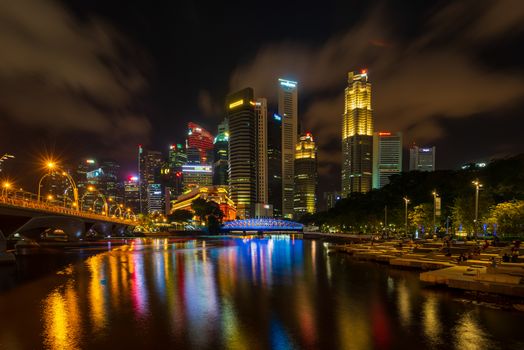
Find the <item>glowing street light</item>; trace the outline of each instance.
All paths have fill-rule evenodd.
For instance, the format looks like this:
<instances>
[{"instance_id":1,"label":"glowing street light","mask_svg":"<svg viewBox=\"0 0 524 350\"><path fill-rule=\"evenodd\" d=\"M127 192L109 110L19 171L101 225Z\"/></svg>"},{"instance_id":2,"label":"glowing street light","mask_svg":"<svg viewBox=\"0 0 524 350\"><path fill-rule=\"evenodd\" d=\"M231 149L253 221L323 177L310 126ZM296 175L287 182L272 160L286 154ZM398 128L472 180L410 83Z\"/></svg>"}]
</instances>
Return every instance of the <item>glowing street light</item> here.
<instances>
[{"instance_id":1,"label":"glowing street light","mask_svg":"<svg viewBox=\"0 0 524 350\"><path fill-rule=\"evenodd\" d=\"M408 230L408 203L411 201L406 197L403 198L403 199L405 203L405 232L407 236Z\"/></svg>"},{"instance_id":2,"label":"glowing street light","mask_svg":"<svg viewBox=\"0 0 524 350\"><path fill-rule=\"evenodd\" d=\"M435 235L436 231L436 220L437 202L438 194L435 189L432 193L434 201L433 203L434 208L433 213L433 232Z\"/></svg>"},{"instance_id":3,"label":"glowing street light","mask_svg":"<svg viewBox=\"0 0 524 350\"><path fill-rule=\"evenodd\" d=\"M2 196L3 196L7 197L8 191L11 188L12 184L8 181L4 181L2 184Z\"/></svg>"},{"instance_id":4,"label":"glowing street light","mask_svg":"<svg viewBox=\"0 0 524 350\"><path fill-rule=\"evenodd\" d=\"M483 186L479 181L478 179L474 181L472 181L472 183L475 187L475 210L474 229L474 233L476 237L477 235L478 213L479 201L479 191L482 186L483 188Z\"/></svg>"}]
</instances>

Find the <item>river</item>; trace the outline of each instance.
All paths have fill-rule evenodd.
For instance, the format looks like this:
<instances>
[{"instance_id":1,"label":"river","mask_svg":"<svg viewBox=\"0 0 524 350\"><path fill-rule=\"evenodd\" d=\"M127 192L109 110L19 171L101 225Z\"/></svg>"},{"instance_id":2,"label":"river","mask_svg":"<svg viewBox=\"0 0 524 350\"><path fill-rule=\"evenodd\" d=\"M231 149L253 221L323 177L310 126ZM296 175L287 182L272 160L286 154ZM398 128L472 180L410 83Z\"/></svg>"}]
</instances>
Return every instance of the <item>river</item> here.
<instances>
[{"instance_id":1,"label":"river","mask_svg":"<svg viewBox=\"0 0 524 350\"><path fill-rule=\"evenodd\" d=\"M393 269L387 266L354 261L342 254L327 254L326 243L287 236L274 236L263 238L188 239L183 241L138 239L125 246L109 247L103 251L80 251L59 255L20 257L16 267L0 267L0 349L165 349L169 348L222 349L524 349L524 313L477 302L461 293L424 287L418 282L418 273Z\"/></svg>"}]
</instances>

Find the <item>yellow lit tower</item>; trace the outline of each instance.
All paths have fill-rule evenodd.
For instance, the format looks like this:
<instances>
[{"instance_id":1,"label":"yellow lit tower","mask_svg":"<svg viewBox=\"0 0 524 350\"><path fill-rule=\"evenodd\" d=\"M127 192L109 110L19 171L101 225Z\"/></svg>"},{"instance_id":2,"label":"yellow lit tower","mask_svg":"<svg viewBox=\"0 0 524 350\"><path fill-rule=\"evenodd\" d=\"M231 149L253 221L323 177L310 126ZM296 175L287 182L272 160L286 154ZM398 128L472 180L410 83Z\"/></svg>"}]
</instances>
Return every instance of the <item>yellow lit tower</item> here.
<instances>
[{"instance_id":1,"label":"yellow lit tower","mask_svg":"<svg viewBox=\"0 0 524 350\"><path fill-rule=\"evenodd\" d=\"M300 136L295 149L294 172L294 208L295 216L299 218L307 213L313 214L316 210L316 203L317 177L317 150L315 142L311 133Z\"/></svg>"},{"instance_id":2,"label":"yellow lit tower","mask_svg":"<svg viewBox=\"0 0 524 350\"><path fill-rule=\"evenodd\" d=\"M345 198L352 192L366 192L372 189L372 162L373 140L373 120L371 104L371 84L368 80L367 70L363 70L359 73L353 72L348 72L348 85L345 91L345 102L343 119L342 138L342 151L343 155L342 170L342 197Z\"/></svg>"}]
</instances>

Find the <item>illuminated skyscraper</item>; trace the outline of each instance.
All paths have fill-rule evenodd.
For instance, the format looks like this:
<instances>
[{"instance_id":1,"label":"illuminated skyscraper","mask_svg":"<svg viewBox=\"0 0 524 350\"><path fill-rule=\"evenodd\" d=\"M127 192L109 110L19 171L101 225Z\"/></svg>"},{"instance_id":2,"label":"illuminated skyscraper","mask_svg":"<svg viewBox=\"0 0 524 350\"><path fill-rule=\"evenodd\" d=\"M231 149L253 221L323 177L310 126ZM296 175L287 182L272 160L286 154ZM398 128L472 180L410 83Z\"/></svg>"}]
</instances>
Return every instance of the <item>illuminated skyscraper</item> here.
<instances>
[{"instance_id":1,"label":"illuminated skyscraper","mask_svg":"<svg viewBox=\"0 0 524 350\"><path fill-rule=\"evenodd\" d=\"M214 139L212 135L206 130L199 125L190 121L188 124L188 136L187 138L188 156L191 148L197 150L200 157L200 164L208 164L209 161L212 165L212 160L208 159L210 154L213 150L213 143Z\"/></svg>"},{"instance_id":2,"label":"illuminated skyscraper","mask_svg":"<svg viewBox=\"0 0 524 350\"><path fill-rule=\"evenodd\" d=\"M273 206L273 217L282 217L282 161L281 144L282 146L281 116L275 113L272 117L268 119L267 127L268 141L267 152L268 156L268 203Z\"/></svg>"},{"instance_id":3,"label":"illuminated skyscraper","mask_svg":"<svg viewBox=\"0 0 524 350\"><path fill-rule=\"evenodd\" d=\"M282 119L282 195L283 199L282 204L282 216L288 218L293 218L293 209L294 171L294 166L295 146L297 142L298 134L298 105L297 82L281 79L279 79L278 98L278 113Z\"/></svg>"},{"instance_id":4,"label":"illuminated skyscraper","mask_svg":"<svg viewBox=\"0 0 524 350\"><path fill-rule=\"evenodd\" d=\"M410 149L410 157L409 170L411 171L415 170L422 171L435 171L435 159L436 147L432 146L433 147L420 147L413 145Z\"/></svg>"},{"instance_id":5,"label":"illuminated skyscraper","mask_svg":"<svg viewBox=\"0 0 524 350\"><path fill-rule=\"evenodd\" d=\"M140 212L144 213L148 212L148 185L160 183L160 173L163 162L162 153L158 151L148 150L144 150L140 144L139 147L139 180L140 194Z\"/></svg>"},{"instance_id":6,"label":"illuminated skyscraper","mask_svg":"<svg viewBox=\"0 0 524 350\"><path fill-rule=\"evenodd\" d=\"M140 211L140 203L139 192L138 177L134 176L130 176L124 183L124 204L125 208L130 208L134 214L138 214ZM124 212L120 214L125 214Z\"/></svg>"},{"instance_id":7,"label":"illuminated skyscraper","mask_svg":"<svg viewBox=\"0 0 524 350\"><path fill-rule=\"evenodd\" d=\"M317 148L311 133L307 133L304 135L300 136L298 143L296 144L296 148L294 164L295 171L294 180L294 209L296 217L298 218L307 213L315 214L317 201L316 195L317 185Z\"/></svg>"},{"instance_id":8,"label":"illuminated skyscraper","mask_svg":"<svg viewBox=\"0 0 524 350\"><path fill-rule=\"evenodd\" d=\"M257 98L255 102L255 113L257 120L257 131L256 129L257 137L257 202L264 205L268 203L268 161L267 150L268 152L267 143L267 100L264 98Z\"/></svg>"},{"instance_id":9,"label":"illuminated skyscraper","mask_svg":"<svg viewBox=\"0 0 524 350\"><path fill-rule=\"evenodd\" d=\"M389 183L389 176L399 174L402 172L402 134L399 132L395 133L387 132L375 132L373 135L373 189L379 189Z\"/></svg>"},{"instance_id":10,"label":"illuminated skyscraper","mask_svg":"<svg viewBox=\"0 0 524 350\"><path fill-rule=\"evenodd\" d=\"M348 86L345 90L345 102L343 119L342 140L342 153L343 157L342 170L342 195L345 199L351 192L366 192L372 189L372 161L373 121L371 105L371 84L368 80L367 71L363 70L359 75L354 72L348 72Z\"/></svg>"},{"instance_id":11,"label":"illuminated skyscraper","mask_svg":"<svg viewBox=\"0 0 524 350\"><path fill-rule=\"evenodd\" d=\"M254 216L257 190L256 182L257 174L256 170L257 150L257 134L256 136L257 122L255 112L254 92L252 88L246 88L229 95L226 99L226 107L229 124L229 180L230 196L237 208L237 215L241 218L249 218Z\"/></svg>"},{"instance_id":12,"label":"illuminated skyscraper","mask_svg":"<svg viewBox=\"0 0 524 350\"><path fill-rule=\"evenodd\" d=\"M229 132L228 123L227 119L218 125L218 131L217 135L214 140L214 152L213 175L213 185L228 185L228 164Z\"/></svg>"}]
</instances>

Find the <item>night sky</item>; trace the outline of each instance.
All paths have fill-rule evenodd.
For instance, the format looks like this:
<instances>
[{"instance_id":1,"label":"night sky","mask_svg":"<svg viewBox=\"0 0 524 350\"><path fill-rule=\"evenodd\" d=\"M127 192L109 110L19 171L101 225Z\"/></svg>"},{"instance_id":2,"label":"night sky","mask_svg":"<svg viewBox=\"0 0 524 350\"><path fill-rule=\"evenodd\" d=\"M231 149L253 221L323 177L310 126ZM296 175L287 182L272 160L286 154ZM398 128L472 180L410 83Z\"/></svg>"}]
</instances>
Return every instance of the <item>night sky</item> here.
<instances>
[{"instance_id":1,"label":"night sky","mask_svg":"<svg viewBox=\"0 0 524 350\"><path fill-rule=\"evenodd\" d=\"M375 130L403 131L405 147L412 143L437 146L437 169L456 168L464 162L483 160L524 152L523 122L524 97L524 2L520 0L412 1L327 1L308 3L301 1L245 2L241 5L227 2L175 1L16 0L0 2L0 153L9 152L18 157L7 168L15 181L33 186L40 172L37 164L44 155L58 156L63 164L76 164L80 157L113 158L122 164L123 174L135 173L136 144L140 144L167 152L168 144L184 141L187 121L199 122L213 133L224 115L223 102L227 93L246 86L253 87L257 96L269 98L272 113L276 108L276 82L279 76L299 81L299 116L303 131L312 131L319 143L319 164L321 190L334 190L340 187L340 140L344 90L347 72L367 67L373 87Z\"/></svg>"}]
</instances>

